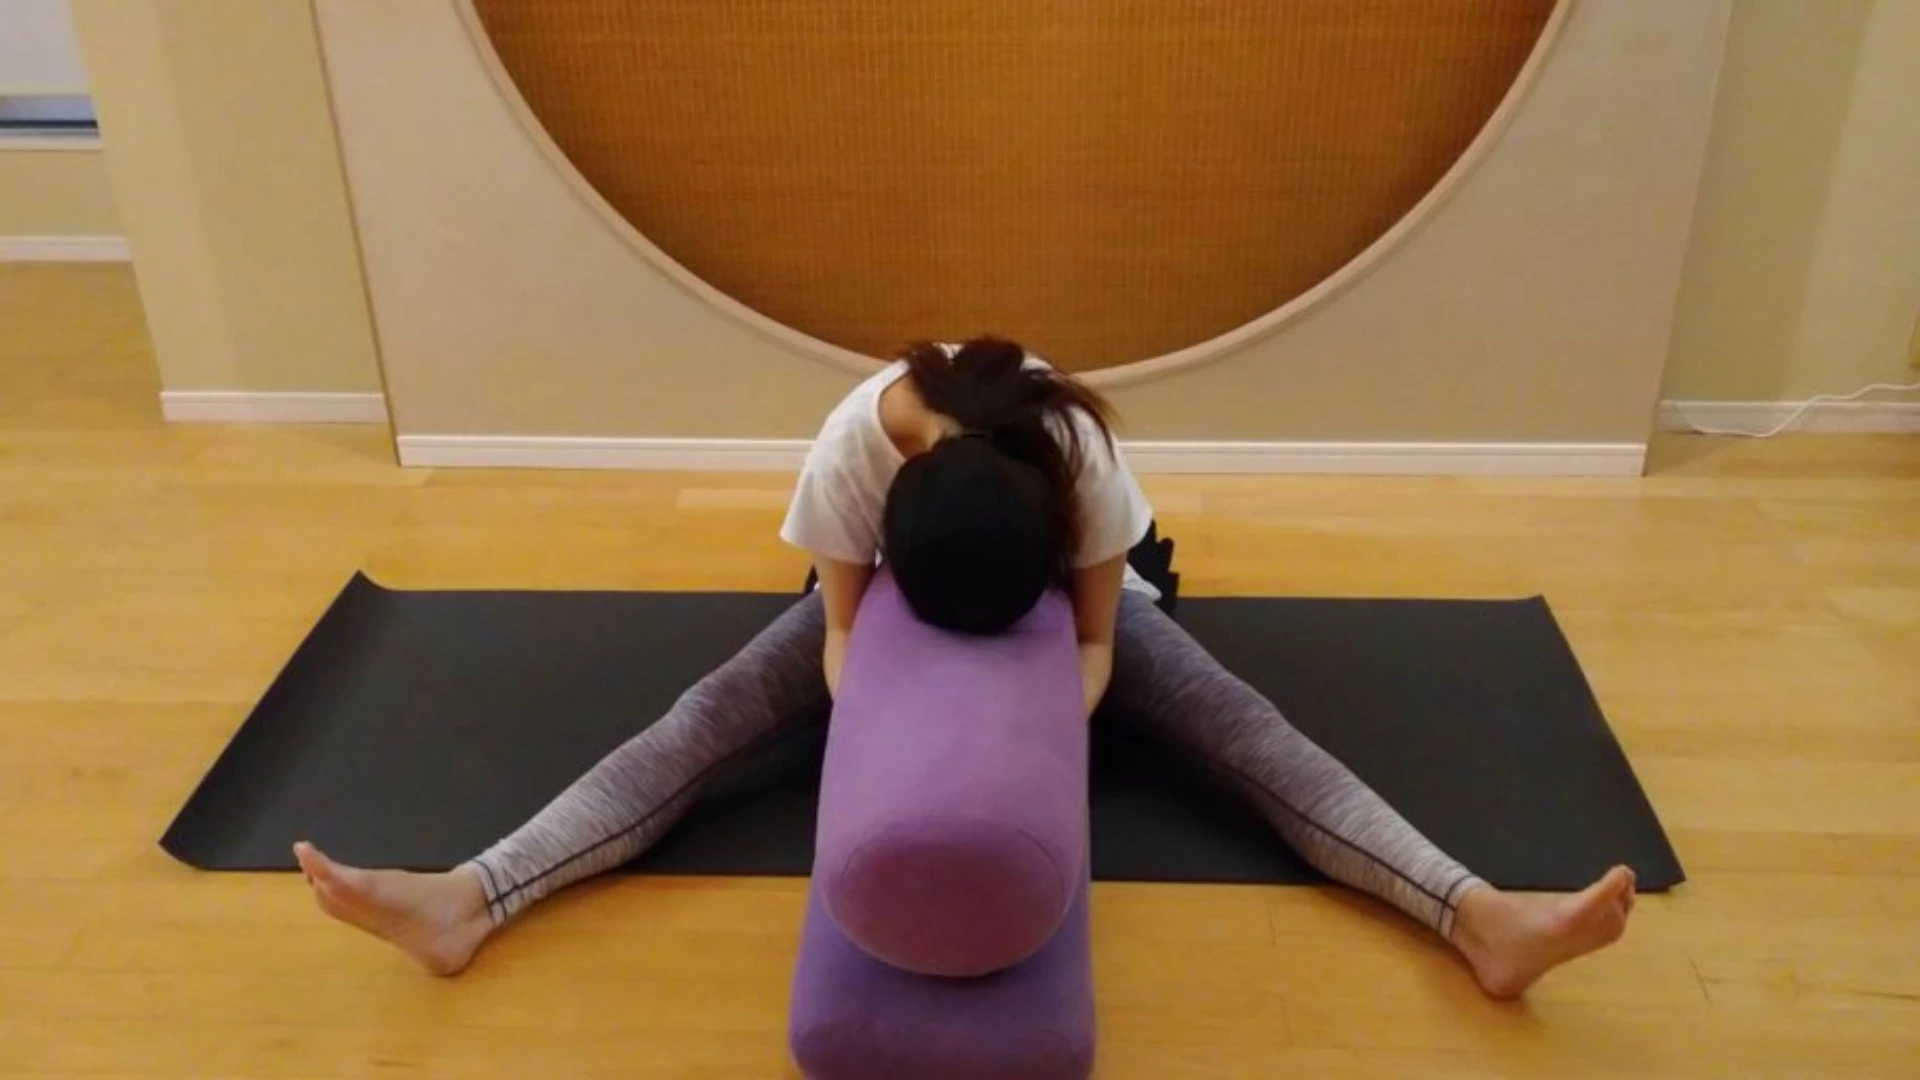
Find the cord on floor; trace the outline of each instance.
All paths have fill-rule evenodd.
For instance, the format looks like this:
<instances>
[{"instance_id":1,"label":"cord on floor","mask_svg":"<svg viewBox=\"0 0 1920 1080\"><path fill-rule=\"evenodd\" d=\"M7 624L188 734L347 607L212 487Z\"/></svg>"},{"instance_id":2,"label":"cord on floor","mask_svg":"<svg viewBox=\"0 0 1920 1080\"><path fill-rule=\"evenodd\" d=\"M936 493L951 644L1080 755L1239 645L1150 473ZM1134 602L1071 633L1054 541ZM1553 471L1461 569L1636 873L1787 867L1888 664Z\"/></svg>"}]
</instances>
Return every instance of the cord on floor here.
<instances>
[{"instance_id":1,"label":"cord on floor","mask_svg":"<svg viewBox=\"0 0 1920 1080\"><path fill-rule=\"evenodd\" d=\"M1803 402L1778 424L1764 431L1717 428L1702 425L1687 414L1683 405L1671 403L1669 407L1696 434L1739 437L1759 439L1770 438L1785 431L1796 423L1810 408L1821 404L1850 402L1874 392L1892 392L1901 393L1920 392L1920 383L1904 384L1874 383L1846 395L1816 395Z\"/></svg>"}]
</instances>

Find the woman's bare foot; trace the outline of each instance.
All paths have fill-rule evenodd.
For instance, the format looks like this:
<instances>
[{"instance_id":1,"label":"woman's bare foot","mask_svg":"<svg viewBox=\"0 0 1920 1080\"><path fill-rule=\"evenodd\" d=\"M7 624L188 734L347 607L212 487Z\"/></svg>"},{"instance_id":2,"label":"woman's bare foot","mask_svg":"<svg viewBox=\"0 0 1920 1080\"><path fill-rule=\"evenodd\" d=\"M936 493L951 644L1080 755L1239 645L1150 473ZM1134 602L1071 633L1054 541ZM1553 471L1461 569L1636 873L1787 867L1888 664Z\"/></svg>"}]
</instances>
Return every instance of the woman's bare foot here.
<instances>
[{"instance_id":1,"label":"woman's bare foot","mask_svg":"<svg viewBox=\"0 0 1920 1080\"><path fill-rule=\"evenodd\" d=\"M324 913L395 945L432 974L451 977L463 970L494 927L478 875L467 867L436 874L362 869L335 863L310 844L301 841L293 851Z\"/></svg>"},{"instance_id":2,"label":"woman's bare foot","mask_svg":"<svg viewBox=\"0 0 1920 1080\"><path fill-rule=\"evenodd\" d=\"M1490 886L1473 889L1458 903L1451 939L1473 968L1477 981L1488 995L1502 999L1518 997L1552 968L1616 942L1622 935L1635 900L1635 875L1630 868L1617 865L1591 886L1574 895L1504 893Z\"/></svg>"}]
</instances>

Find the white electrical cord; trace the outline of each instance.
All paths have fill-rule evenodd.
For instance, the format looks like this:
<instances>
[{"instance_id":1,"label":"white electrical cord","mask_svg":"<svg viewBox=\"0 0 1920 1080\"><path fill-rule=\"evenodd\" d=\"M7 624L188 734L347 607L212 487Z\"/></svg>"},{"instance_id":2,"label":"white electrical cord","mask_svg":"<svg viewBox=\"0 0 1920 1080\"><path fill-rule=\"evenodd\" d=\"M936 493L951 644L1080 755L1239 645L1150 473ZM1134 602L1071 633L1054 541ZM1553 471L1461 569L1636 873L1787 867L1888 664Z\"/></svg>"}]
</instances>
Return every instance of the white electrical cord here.
<instances>
[{"instance_id":1,"label":"white electrical cord","mask_svg":"<svg viewBox=\"0 0 1920 1080\"><path fill-rule=\"evenodd\" d=\"M1876 391L1906 393L1920 391L1920 383L1904 384L1875 383L1845 395L1817 395L1803 402L1778 424L1765 431L1711 428L1700 424L1687 414L1683 406L1675 402L1671 406L1675 412L1696 434L1741 437L1759 439L1770 438L1786 430L1797 422L1810 408L1820 404L1851 402Z\"/></svg>"}]
</instances>

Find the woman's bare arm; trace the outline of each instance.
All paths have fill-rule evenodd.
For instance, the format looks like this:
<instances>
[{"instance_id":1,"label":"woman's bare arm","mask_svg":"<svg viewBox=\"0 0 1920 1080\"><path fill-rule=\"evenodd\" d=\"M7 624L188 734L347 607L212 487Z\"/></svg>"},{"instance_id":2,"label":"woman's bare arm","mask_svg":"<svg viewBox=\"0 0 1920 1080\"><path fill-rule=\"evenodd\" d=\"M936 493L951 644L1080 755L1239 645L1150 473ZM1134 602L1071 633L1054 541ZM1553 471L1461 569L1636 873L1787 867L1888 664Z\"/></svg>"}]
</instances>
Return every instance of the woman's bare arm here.
<instances>
[{"instance_id":1,"label":"woman's bare arm","mask_svg":"<svg viewBox=\"0 0 1920 1080\"><path fill-rule=\"evenodd\" d=\"M816 555L815 564L826 613L826 643L823 663L827 683L832 694L837 697L841 671L844 663L846 646L861 600L874 572L873 566L844 562Z\"/></svg>"},{"instance_id":2,"label":"woman's bare arm","mask_svg":"<svg viewBox=\"0 0 1920 1080\"><path fill-rule=\"evenodd\" d=\"M1089 718L1105 692L1111 677L1116 622L1127 560L1123 555L1074 572L1073 588L1075 619L1086 708Z\"/></svg>"}]
</instances>

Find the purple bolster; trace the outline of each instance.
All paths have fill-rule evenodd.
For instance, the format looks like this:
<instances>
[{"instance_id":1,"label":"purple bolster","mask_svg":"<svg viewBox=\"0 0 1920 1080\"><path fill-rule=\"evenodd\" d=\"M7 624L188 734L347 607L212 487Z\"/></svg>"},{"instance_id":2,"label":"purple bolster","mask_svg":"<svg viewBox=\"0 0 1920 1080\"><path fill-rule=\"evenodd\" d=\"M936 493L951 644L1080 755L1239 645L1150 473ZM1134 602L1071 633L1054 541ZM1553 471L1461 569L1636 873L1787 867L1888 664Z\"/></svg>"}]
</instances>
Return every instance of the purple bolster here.
<instances>
[{"instance_id":1,"label":"purple bolster","mask_svg":"<svg viewBox=\"0 0 1920 1080\"><path fill-rule=\"evenodd\" d=\"M882 572L870 585L855 623L831 724L821 796L814 872L825 909L846 937L870 955L905 971L944 976L980 975L1010 967L1039 951L1062 924L1087 873L1087 733L1071 605L1063 595L1049 594L1022 621L1000 636L976 637L938 631L915 620L890 576Z\"/></svg>"}]
</instances>

